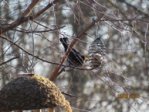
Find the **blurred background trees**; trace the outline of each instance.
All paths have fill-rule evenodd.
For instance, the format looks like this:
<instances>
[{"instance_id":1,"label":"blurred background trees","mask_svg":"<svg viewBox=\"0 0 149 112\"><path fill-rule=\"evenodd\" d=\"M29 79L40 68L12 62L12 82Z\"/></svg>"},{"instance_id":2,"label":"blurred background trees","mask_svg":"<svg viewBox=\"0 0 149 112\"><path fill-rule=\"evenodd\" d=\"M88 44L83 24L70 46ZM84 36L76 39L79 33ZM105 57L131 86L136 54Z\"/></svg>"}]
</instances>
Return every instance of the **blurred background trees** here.
<instances>
[{"instance_id":1,"label":"blurred background trees","mask_svg":"<svg viewBox=\"0 0 149 112\"><path fill-rule=\"evenodd\" d=\"M64 49L58 39L62 37L69 37L70 42L91 23L100 17L100 21L97 23L85 33L84 37L78 40L77 44L75 44L75 48L83 54L87 55L89 46L94 39L101 36L105 44L108 62L104 67L113 72L112 74L97 72L96 73L92 70L83 69L85 70L76 69L64 72L57 77L56 83L61 90L72 95L71 97L67 96L75 112L147 112L149 108L148 94L149 92L149 82L148 84L149 76L149 35L148 31L149 15L149 1L145 0L67 0L63 1L57 0L46 0L42 1L34 0L30 1L20 0L1 0L0 5L0 77L1 88L9 81L17 77L17 74L22 73L30 73L41 74L48 77L59 63L64 55ZM130 98L117 98L117 95L124 92L137 92L140 96L136 99ZM32 3L31 9L27 10L25 9ZM46 7L48 7L43 12L39 12Z\"/></svg>"}]
</instances>

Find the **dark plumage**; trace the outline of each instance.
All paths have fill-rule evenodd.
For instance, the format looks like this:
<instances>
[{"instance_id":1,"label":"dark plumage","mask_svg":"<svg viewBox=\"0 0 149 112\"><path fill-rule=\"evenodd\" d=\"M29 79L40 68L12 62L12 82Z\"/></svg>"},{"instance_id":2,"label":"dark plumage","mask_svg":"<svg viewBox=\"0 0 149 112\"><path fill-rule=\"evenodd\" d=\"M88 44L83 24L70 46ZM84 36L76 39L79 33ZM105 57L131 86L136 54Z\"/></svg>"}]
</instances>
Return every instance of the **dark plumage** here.
<instances>
[{"instance_id":1,"label":"dark plumage","mask_svg":"<svg viewBox=\"0 0 149 112\"><path fill-rule=\"evenodd\" d=\"M81 66L83 64L85 57L78 52L78 51L73 48L72 49L69 54L68 57L67 61L70 67L71 66L76 66L74 67ZM68 42L68 38L64 37L65 38L60 38L60 41L64 47L65 53L67 50L69 45Z\"/></svg>"}]
</instances>

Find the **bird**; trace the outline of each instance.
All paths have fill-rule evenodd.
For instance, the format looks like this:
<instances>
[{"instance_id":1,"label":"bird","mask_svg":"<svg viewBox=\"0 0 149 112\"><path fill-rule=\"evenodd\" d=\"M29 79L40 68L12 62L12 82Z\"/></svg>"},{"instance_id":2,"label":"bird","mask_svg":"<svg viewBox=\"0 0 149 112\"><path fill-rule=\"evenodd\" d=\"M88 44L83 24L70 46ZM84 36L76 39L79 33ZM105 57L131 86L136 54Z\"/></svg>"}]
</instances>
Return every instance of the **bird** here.
<instances>
[{"instance_id":1,"label":"bird","mask_svg":"<svg viewBox=\"0 0 149 112\"><path fill-rule=\"evenodd\" d=\"M73 48L72 48L68 56L67 61L67 62L69 66L78 67L82 66L84 62L85 58L85 56L80 53L80 52ZM60 42L61 42L64 48L65 53L66 52L68 48L69 44L68 42L68 38L66 37L62 37L64 38L60 38Z\"/></svg>"},{"instance_id":2,"label":"bird","mask_svg":"<svg viewBox=\"0 0 149 112\"><path fill-rule=\"evenodd\" d=\"M106 49L105 45L101 37L99 37L95 39L89 46L88 55L89 55L90 65L92 69L93 67L93 69L98 67L102 67L101 66L104 62L105 61Z\"/></svg>"}]
</instances>

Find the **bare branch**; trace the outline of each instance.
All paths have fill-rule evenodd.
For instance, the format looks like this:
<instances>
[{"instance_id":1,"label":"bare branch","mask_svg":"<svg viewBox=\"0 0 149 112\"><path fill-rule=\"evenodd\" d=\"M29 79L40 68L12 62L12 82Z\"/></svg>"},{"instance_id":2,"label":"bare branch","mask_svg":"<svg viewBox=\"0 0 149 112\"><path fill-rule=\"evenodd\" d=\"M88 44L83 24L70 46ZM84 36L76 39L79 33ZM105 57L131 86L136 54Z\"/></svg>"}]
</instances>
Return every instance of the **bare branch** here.
<instances>
[{"instance_id":1,"label":"bare branch","mask_svg":"<svg viewBox=\"0 0 149 112\"><path fill-rule=\"evenodd\" d=\"M45 32L56 31L64 27L65 26L59 27L52 29L50 29L38 31L33 30L35 31L31 31L23 29L19 30L21 29L12 29L12 30L25 33L41 33Z\"/></svg>"},{"instance_id":2,"label":"bare branch","mask_svg":"<svg viewBox=\"0 0 149 112\"><path fill-rule=\"evenodd\" d=\"M54 6L52 5L59 1L60 0L54 0L53 2L48 4L47 6L42 9L36 14L34 16L30 16L24 17L23 16L19 17L16 21L12 22L9 26L4 27L0 27L0 35L3 33L7 32L7 31L16 27L23 23L28 21L31 20L32 20L38 17L39 16L48 9L52 6Z\"/></svg>"},{"instance_id":3,"label":"bare branch","mask_svg":"<svg viewBox=\"0 0 149 112\"><path fill-rule=\"evenodd\" d=\"M24 17L30 15L31 12L33 8L39 1L40 0L32 0L31 4L29 5L27 9L23 12L22 17Z\"/></svg>"},{"instance_id":4,"label":"bare branch","mask_svg":"<svg viewBox=\"0 0 149 112\"><path fill-rule=\"evenodd\" d=\"M4 64L8 63L13 60L18 58L19 57L14 57L4 62L0 63L0 66L4 65Z\"/></svg>"},{"instance_id":5,"label":"bare branch","mask_svg":"<svg viewBox=\"0 0 149 112\"><path fill-rule=\"evenodd\" d=\"M52 64L57 64L58 66L58 63L48 61L39 57L40 56L37 56L27 51L14 42L10 40L10 39L6 37L1 35L0 38L4 39L5 40L6 40L14 45L24 52L31 56L32 56L44 62L46 62Z\"/></svg>"},{"instance_id":6,"label":"bare branch","mask_svg":"<svg viewBox=\"0 0 149 112\"><path fill-rule=\"evenodd\" d=\"M149 17L149 14L146 13L134 6L130 4L124 0L120 0L120 2L124 3L128 6L133 8L133 9L141 14L143 14L145 17Z\"/></svg>"}]
</instances>

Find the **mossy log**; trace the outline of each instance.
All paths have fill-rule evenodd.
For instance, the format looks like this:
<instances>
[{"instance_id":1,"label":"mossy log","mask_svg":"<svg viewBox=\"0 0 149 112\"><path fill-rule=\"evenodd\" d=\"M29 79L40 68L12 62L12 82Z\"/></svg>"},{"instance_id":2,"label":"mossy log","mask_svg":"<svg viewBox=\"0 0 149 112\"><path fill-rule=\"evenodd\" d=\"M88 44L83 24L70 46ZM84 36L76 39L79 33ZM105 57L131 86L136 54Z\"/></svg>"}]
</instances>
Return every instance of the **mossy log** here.
<instances>
[{"instance_id":1,"label":"mossy log","mask_svg":"<svg viewBox=\"0 0 149 112\"><path fill-rule=\"evenodd\" d=\"M48 79L41 76L35 75L31 76L20 77L15 79L11 81L0 90L0 112L10 111L15 110L30 110L35 109L50 108L54 109L57 106L63 107L66 111L67 112L72 112L71 107L69 103L60 91L55 84Z\"/></svg>"}]
</instances>

